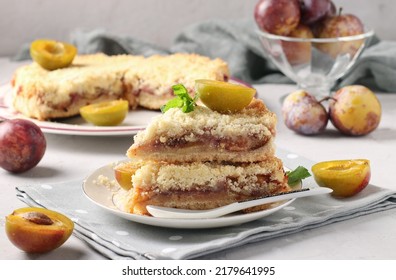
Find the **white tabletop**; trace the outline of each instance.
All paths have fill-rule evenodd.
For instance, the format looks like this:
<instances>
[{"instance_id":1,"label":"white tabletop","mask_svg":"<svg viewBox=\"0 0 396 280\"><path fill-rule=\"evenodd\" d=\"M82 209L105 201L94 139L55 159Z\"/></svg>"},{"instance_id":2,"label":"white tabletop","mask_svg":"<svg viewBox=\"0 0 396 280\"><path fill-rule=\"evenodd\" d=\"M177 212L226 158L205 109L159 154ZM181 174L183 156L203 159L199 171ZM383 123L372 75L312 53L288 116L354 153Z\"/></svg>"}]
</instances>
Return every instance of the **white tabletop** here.
<instances>
[{"instance_id":1,"label":"white tabletop","mask_svg":"<svg viewBox=\"0 0 396 280\"><path fill-rule=\"evenodd\" d=\"M48 183L83 178L99 167L111 162L125 158L125 152L132 142L132 136L101 137L97 136L78 136L46 134L47 148L44 158L35 168L22 174L12 174L0 169L1 184L0 207L0 259L106 259L85 243L73 236L60 248L49 253L40 255L29 255L14 247L6 237L4 227L4 217L15 209L27 206L16 198L15 186L31 183ZM357 218L286 236L224 251L206 256L202 259L361 259L396 259L396 209ZM296 86L268 84L264 85L254 85L265 102L279 117L276 142L277 146L315 161L342 159L365 158L371 160L372 176L371 183L382 187L396 190L394 174L396 166L396 94L377 94L384 108L380 126L372 133L363 137L348 137L340 135L330 124L325 134L308 137L295 134L284 126L280 113L280 98L293 90ZM0 84L9 81L14 70L20 63L12 63L5 59L0 59Z\"/></svg>"}]
</instances>

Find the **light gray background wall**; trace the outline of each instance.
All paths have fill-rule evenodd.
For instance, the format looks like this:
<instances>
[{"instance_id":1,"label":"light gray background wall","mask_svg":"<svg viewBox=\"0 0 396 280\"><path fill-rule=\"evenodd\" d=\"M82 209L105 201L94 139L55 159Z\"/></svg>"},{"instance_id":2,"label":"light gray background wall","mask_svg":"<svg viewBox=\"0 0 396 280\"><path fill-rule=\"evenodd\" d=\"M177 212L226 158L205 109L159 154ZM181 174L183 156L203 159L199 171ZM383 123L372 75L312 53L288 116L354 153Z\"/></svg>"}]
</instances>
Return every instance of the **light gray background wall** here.
<instances>
[{"instance_id":1,"label":"light gray background wall","mask_svg":"<svg viewBox=\"0 0 396 280\"><path fill-rule=\"evenodd\" d=\"M187 25L207 19L215 18L226 19L233 19L253 17L253 9L258 0L0 0L0 56L13 55L22 44L43 37L61 40L67 40L71 31L80 28L87 30L102 28L113 34L131 36L156 44L167 47L171 44L174 37ZM334 0L337 6L344 6L344 11L358 15L368 26L372 26L379 37L383 39L396 40L395 16L396 12L396 0Z\"/></svg>"}]
</instances>

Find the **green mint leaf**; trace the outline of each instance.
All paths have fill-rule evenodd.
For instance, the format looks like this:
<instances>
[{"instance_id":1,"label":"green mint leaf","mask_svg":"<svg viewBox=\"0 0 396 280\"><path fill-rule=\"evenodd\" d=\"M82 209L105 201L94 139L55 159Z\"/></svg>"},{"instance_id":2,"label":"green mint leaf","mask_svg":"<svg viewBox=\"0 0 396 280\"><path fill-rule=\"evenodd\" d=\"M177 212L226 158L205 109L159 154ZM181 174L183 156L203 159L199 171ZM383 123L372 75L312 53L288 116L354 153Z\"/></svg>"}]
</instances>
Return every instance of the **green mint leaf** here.
<instances>
[{"instance_id":1,"label":"green mint leaf","mask_svg":"<svg viewBox=\"0 0 396 280\"><path fill-rule=\"evenodd\" d=\"M187 102L185 102L182 107L182 109L181 107L182 112L187 113L192 111L193 109L191 111L191 107L189 103Z\"/></svg>"},{"instance_id":2,"label":"green mint leaf","mask_svg":"<svg viewBox=\"0 0 396 280\"><path fill-rule=\"evenodd\" d=\"M196 106L195 100L191 99L191 96L189 99L185 99L185 101L183 105L182 110L184 113L188 113L193 111L195 107L195 104Z\"/></svg>"},{"instance_id":3,"label":"green mint leaf","mask_svg":"<svg viewBox=\"0 0 396 280\"><path fill-rule=\"evenodd\" d=\"M298 183L302 180L306 178L311 176L311 175L308 170L304 167L300 166L298 166L295 170L286 172L286 173L288 177L288 183L290 186L294 185Z\"/></svg>"},{"instance_id":4,"label":"green mint leaf","mask_svg":"<svg viewBox=\"0 0 396 280\"><path fill-rule=\"evenodd\" d=\"M193 100L188 93L187 89L181 84L177 84L177 85L172 86L173 91L176 96L176 97L170 100L164 105L161 108L162 113L164 113L170 109L173 108L180 108L184 113L188 113L194 110L198 96L196 95Z\"/></svg>"},{"instance_id":5,"label":"green mint leaf","mask_svg":"<svg viewBox=\"0 0 396 280\"><path fill-rule=\"evenodd\" d=\"M182 98L186 96L186 95L189 96L188 93L187 89L181 84L175 84L177 85L173 85L172 87L174 94L174 95L178 96Z\"/></svg>"},{"instance_id":6,"label":"green mint leaf","mask_svg":"<svg viewBox=\"0 0 396 280\"><path fill-rule=\"evenodd\" d=\"M173 108L179 108L183 106L183 100L177 97L174 98L170 100L164 105L160 108L162 113L164 113L170 109Z\"/></svg>"}]
</instances>

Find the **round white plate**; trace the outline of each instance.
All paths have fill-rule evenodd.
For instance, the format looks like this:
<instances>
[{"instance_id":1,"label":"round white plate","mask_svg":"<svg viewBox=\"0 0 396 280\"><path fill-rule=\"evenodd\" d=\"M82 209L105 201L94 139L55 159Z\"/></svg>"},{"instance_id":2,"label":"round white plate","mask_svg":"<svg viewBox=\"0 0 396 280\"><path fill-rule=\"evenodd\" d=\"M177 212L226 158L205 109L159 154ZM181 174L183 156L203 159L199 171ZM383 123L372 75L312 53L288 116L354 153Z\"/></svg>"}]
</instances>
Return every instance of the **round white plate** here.
<instances>
[{"instance_id":1,"label":"round white plate","mask_svg":"<svg viewBox=\"0 0 396 280\"><path fill-rule=\"evenodd\" d=\"M10 99L12 89L10 83L0 86L0 119L9 119L22 118L30 120L37 124L45 133L71 135L94 136L118 136L135 134L139 131L145 129L150 122L152 118L161 114L159 111L140 109L130 111L121 125L117 126L95 126L87 122L79 116L53 121L41 121L31 118L29 118L13 110L9 104L11 104ZM229 82L239 83L251 87L251 86L237 79L231 78Z\"/></svg>"},{"instance_id":2,"label":"round white plate","mask_svg":"<svg viewBox=\"0 0 396 280\"><path fill-rule=\"evenodd\" d=\"M98 176L102 175L114 181L113 164L109 164L96 170L86 178L83 183L83 191L87 198L103 209L122 218L135 222L160 227L192 229L193 228L215 228L236 225L260 219L276 212L293 202L296 199L291 199L276 206L265 210L256 212L243 214L241 213L233 214L222 217L210 219L178 219L156 218L155 217L132 214L122 211L118 208L114 200L114 196L118 193L116 191L117 187L112 187L101 185L98 181Z\"/></svg>"}]
</instances>

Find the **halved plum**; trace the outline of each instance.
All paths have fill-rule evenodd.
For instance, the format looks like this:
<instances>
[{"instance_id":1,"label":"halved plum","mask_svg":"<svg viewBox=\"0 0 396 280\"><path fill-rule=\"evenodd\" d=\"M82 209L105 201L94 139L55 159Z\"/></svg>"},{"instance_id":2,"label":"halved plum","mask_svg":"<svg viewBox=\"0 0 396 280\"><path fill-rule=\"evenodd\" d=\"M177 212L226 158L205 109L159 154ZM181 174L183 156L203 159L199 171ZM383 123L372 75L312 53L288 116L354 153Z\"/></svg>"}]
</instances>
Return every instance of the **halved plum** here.
<instances>
[{"instance_id":1,"label":"halved plum","mask_svg":"<svg viewBox=\"0 0 396 280\"><path fill-rule=\"evenodd\" d=\"M85 106L80 109L80 113L83 118L87 121L97 126L115 126L121 124L125 118L128 112L129 106L128 101L124 100L115 100L111 101L107 101L93 104Z\"/></svg>"},{"instance_id":2,"label":"halved plum","mask_svg":"<svg viewBox=\"0 0 396 280\"><path fill-rule=\"evenodd\" d=\"M130 162L122 162L115 166L114 169L114 174L115 178L118 183L123 189L128 190L132 188L132 181L131 179L135 172L139 169L141 165L138 164L133 161L128 161Z\"/></svg>"},{"instance_id":3,"label":"halved plum","mask_svg":"<svg viewBox=\"0 0 396 280\"><path fill-rule=\"evenodd\" d=\"M55 249L59 247L69 238L73 231L74 227L74 223L69 218L62 214L51 210L35 207L27 207L18 209L6 217L6 223L5 225L6 233L9 239L15 246L28 253L44 253Z\"/></svg>"},{"instance_id":4,"label":"halved plum","mask_svg":"<svg viewBox=\"0 0 396 280\"><path fill-rule=\"evenodd\" d=\"M332 195L340 197L350 197L362 191L369 183L371 175L370 162L366 159L356 159L354 160L340 160L320 162L312 166L312 170L315 180L319 186L326 187L333 189Z\"/></svg>"},{"instance_id":5,"label":"halved plum","mask_svg":"<svg viewBox=\"0 0 396 280\"><path fill-rule=\"evenodd\" d=\"M30 54L32 59L45 69L50 70L55 70L61 68L68 67L72 62L74 58L77 53L77 48L71 44L68 43L45 39L40 39L32 42L30 48Z\"/></svg>"},{"instance_id":6,"label":"halved plum","mask_svg":"<svg viewBox=\"0 0 396 280\"><path fill-rule=\"evenodd\" d=\"M234 113L239 111L246 107L252 100L256 92L255 88L251 88L240 84L236 84L232 83L213 80L201 79L195 81L195 88L199 95L200 100L209 108L215 111L222 113Z\"/></svg>"}]
</instances>

